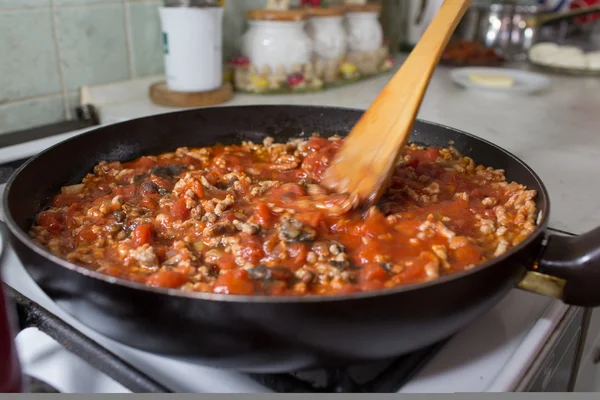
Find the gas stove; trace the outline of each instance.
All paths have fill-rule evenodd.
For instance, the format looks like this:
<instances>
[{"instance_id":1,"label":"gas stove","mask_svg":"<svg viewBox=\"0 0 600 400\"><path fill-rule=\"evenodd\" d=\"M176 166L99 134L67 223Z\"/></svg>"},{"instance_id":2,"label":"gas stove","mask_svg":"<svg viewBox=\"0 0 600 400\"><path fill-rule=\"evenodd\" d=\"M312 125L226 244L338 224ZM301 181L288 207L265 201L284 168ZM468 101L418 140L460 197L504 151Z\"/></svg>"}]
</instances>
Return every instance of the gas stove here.
<instances>
[{"instance_id":1,"label":"gas stove","mask_svg":"<svg viewBox=\"0 0 600 400\"><path fill-rule=\"evenodd\" d=\"M580 350L582 328L586 310L567 306L559 301L515 289L494 308L466 329L446 341L396 359L338 369L299 372L291 374L248 374L206 367L189 360L177 359L148 353L119 344L85 327L57 306L32 280L8 243L4 240L5 252L1 266L6 291L17 305L21 331L16 340L25 373L31 377L30 390L40 392L118 392L287 393L333 392L372 393L429 393L523 391L567 391L572 388ZM23 160L0 166L0 178L10 174ZM554 230L554 233L571 234Z\"/></svg>"}]
</instances>

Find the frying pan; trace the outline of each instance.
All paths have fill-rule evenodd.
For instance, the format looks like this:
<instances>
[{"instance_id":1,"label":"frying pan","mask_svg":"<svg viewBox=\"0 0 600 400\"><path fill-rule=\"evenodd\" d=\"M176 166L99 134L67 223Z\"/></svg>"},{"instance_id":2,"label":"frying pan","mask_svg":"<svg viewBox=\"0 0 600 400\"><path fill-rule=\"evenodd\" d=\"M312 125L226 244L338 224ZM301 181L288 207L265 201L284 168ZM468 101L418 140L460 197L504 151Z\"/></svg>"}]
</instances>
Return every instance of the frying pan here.
<instances>
[{"instance_id":1,"label":"frying pan","mask_svg":"<svg viewBox=\"0 0 600 400\"><path fill-rule=\"evenodd\" d=\"M249 106L200 109L152 116L102 127L62 142L34 157L20 168L7 183L3 200L11 242L29 274L56 303L84 324L114 340L139 349L218 367L250 372L286 372L314 367L335 366L398 356L438 342L456 333L492 307L516 286L559 298L571 305L595 306L600 304L600 229L574 238L546 235L550 207L548 194L541 180L526 164L499 147L476 137L447 127L421 121L415 123L411 141L432 146L447 146L451 140L457 149L477 162L505 170L507 178L537 190L538 226L528 238L511 250L470 270L423 283L377 291L328 296L285 297L223 295L208 293L185 293L169 289L153 288L97 273L58 258L34 243L27 234L35 214L48 205L61 186L77 183L100 161L129 160L147 154L172 151L181 146L188 147L238 143L242 140L261 141L267 134L281 141L318 132L325 136L347 133L363 113L358 110L305 106Z\"/></svg>"}]
</instances>

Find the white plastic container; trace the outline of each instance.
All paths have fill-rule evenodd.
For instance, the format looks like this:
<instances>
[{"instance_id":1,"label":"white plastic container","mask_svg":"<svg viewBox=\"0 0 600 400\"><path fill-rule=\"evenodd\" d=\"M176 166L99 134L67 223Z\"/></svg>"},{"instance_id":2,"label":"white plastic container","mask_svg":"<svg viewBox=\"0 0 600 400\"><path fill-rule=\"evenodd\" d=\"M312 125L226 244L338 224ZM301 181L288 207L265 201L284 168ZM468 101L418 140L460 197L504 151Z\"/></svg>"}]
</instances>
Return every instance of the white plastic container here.
<instances>
[{"instance_id":1,"label":"white plastic container","mask_svg":"<svg viewBox=\"0 0 600 400\"><path fill-rule=\"evenodd\" d=\"M379 50L383 43L383 30L379 20L380 6L371 4L365 5L347 5L346 16L346 29L347 33L349 50L352 52L371 52Z\"/></svg>"},{"instance_id":2,"label":"white plastic container","mask_svg":"<svg viewBox=\"0 0 600 400\"><path fill-rule=\"evenodd\" d=\"M167 85L172 91L187 92L203 92L217 89L223 85L222 31L223 7L161 7L159 10L162 27L166 77Z\"/></svg>"},{"instance_id":3,"label":"white plastic container","mask_svg":"<svg viewBox=\"0 0 600 400\"><path fill-rule=\"evenodd\" d=\"M334 59L338 59L345 56L348 47L346 33L344 26L344 14L342 9L314 8L307 11L309 15L309 19L307 23L306 30L313 43L313 49L315 57L327 60Z\"/></svg>"},{"instance_id":4,"label":"white plastic container","mask_svg":"<svg viewBox=\"0 0 600 400\"><path fill-rule=\"evenodd\" d=\"M267 65L273 72L282 65L289 74L295 65L304 65L310 61L313 48L311 40L305 31L306 13L297 10L283 11L251 10L246 15L249 27L242 39L242 54L250 60L251 64L261 71Z\"/></svg>"}]
</instances>

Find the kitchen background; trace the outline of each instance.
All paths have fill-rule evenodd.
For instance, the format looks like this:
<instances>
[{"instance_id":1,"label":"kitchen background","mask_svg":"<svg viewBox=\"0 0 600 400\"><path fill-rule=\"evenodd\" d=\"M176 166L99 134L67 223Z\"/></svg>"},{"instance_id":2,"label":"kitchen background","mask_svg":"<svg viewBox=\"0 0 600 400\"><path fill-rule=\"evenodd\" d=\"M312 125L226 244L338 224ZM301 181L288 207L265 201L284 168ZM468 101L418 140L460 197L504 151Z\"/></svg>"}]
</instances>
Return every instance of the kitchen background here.
<instances>
[{"instance_id":1,"label":"kitchen background","mask_svg":"<svg viewBox=\"0 0 600 400\"><path fill-rule=\"evenodd\" d=\"M94 85L120 81L163 73L164 68L158 7L162 0L0 0L0 24L2 35L0 45L0 134L53 123L73 118L73 111L79 101L79 87L86 85ZM265 0L226 0L223 24L223 54L226 59L232 55L245 28L244 11L253 8L263 8Z\"/></svg>"},{"instance_id":2,"label":"kitchen background","mask_svg":"<svg viewBox=\"0 0 600 400\"><path fill-rule=\"evenodd\" d=\"M86 85L95 85L129 80L164 73L164 67L158 7L162 0L0 0L0 24L2 36L0 43L0 134L7 133L74 119L74 109L79 103L79 88ZM264 7L266 0L230 0L225 2L223 26L223 58L227 59L234 55L246 26L244 13L247 9ZM387 37L393 37L391 48L398 49L400 22L408 0L384 0L381 21ZM520 3L536 3L538 0L521 0ZM331 0L327 3L340 3L344 0ZM474 0L481 4L492 0ZM292 0L291 5L297 5L300 0Z\"/></svg>"}]
</instances>

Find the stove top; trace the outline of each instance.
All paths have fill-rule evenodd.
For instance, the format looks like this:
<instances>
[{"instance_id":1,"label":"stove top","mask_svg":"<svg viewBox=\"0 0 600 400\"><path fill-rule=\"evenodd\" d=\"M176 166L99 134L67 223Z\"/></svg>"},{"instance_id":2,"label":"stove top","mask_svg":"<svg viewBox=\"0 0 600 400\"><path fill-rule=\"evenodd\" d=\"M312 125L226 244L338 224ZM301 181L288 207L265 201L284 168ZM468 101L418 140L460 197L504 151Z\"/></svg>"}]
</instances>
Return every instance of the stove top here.
<instances>
[{"instance_id":1,"label":"stove top","mask_svg":"<svg viewBox=\"0 0 600 400\"><path fill-rule=\"evenodd\" d=\"M176 359L148 353L119 344L85 327L57 306L32 280L7 242L2 266L4 280L19 305L21 325L25 329L17 338L17 345L26 373L40 380L33 387L37 390L49 390L53 387L62 392L183 392L214 393L317 392L374 392L433 393L511 391L518 387L522 378L538 355L547 340L570 308L559 301L515 289L494 308L470 326L447 341L397 359L339 369L314 371L291 374L247 374L202 366L192 360ZM18 161L7 167L14 169L23 161ZM0 184L0 193L4 185Z\"/></svg>"},{"instance_id":2,"label":"stove top","mask_svg":"<svg viewBox=\"0 0 600 400\"><path fill-rule=\"evenodd\" d=\"M442 347L443 342L393 360L344 368L283 374L247 374L250 378L274 392L285 393L395 393ZM103 372L131 391L147 393L164 393L170 390L149 377L137 368L104 348L98 343L90 339L46 309L17 291L7 286L6 293L16 305L20 329L36 328L98 370ZM30 392L42 392L57 391L52 386L34 377L30 382Z\"/></svg>"}]
</instances>

